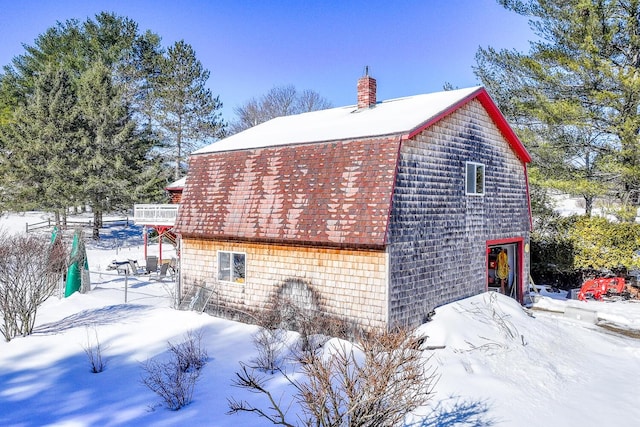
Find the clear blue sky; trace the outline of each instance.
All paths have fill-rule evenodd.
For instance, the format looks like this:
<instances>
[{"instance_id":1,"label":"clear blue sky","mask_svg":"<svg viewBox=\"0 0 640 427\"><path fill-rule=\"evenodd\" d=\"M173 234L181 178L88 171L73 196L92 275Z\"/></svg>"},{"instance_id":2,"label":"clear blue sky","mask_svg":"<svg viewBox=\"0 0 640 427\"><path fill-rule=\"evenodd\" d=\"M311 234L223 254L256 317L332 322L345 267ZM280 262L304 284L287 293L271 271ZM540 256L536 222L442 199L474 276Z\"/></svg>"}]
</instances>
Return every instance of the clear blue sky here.
<instances>
[{"instance_id":1,"label":"clear blue sky","mask_svg":"<svg viewBox=\"0 0 640 427\"><path fill-rule=\"evenodd\" d=\"M234 119L233 108L254 96L261 96L274 86L292 84L298 89L312 89L329 99L334 107L355 104L357 79L363 74L365 65L370 66L370 74L378 81L378 100L439 91L446 81L460 88L479 84L471 69L478 47L515 48L525 52L533 35L525 18L503 9L493 0L399 0L266 1L219 0L181 1L121 0L107 1L75 0L0 0L0 65L7 65L13 57L24 52L23 44L33 44L34 39L58 21L76 18L82 21L102 11L114 12L137 21L140 31L150 30L160 35L165 48L181 38L194 47L198 58L211 73L209 88L224 102L223 114L226 119Z\"/></svg>"}]
</instances>

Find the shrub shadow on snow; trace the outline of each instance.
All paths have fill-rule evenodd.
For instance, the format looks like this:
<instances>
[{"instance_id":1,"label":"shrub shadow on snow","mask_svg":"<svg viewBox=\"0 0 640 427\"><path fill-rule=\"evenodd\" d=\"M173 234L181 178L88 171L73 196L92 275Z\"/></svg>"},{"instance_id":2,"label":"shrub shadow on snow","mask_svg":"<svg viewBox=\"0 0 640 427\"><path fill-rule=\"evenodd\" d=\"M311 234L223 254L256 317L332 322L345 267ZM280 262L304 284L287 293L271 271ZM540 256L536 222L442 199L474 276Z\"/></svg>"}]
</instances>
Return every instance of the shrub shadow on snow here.
<instances>
[{"instance_id":1,"label":"shrub shadow on snow","mask_svg":"<svg viewBox=\"0 0 640 427\"><path fill-rule=\"evenodd\" d=\"M0 426L37 426L52 425L117 426L172 425L196 425L206 415L195 408L174 413L167 411L154 411L144 410L158 403L157 397L136 380L141 376L140 363L129 359L126 354L118 354L107 352L108 365L104 372L97 374L92 373L86 357L80 345L77 345L77 352L63 359L56 360L52 366L12 370L0 370L0 382L3 386L0 395ZM111 341L105 341L105 346L109 345ZM129 392L123 395L123 389Z\"/></svg>"},{"instance_id":2,"label":"shrub shadow on snow","mask_svg":"<svg viewBox=\"0 0 640 427\"><path fill-rule=\"evenodd\" d=\"M129 285L129 288L131 288L135 289L140 288L151 285L151 282L149 281L137 281Z\"/></svg>"},{"instance_id":3,"label":"shrub shadow on snow","mask_svg":"<svg viewBox=\"0 0 640 427\"><path fill-rule=\"evenodd\" d=\"M480 427L489 427L497 424L496 420L488 416L490 406L486 400L465 400L457 396L452 396L447 399L439 402L433 408L431 413L417 423L408 424L406 427L452 427L457 426Z\"/></svg>"},{"instance_id":4,"label":"shrub shadow on snow","mask_svg":"<svg viewBox=\"0 0 640 427\"><path fill-rule=\"evenodd\" d=\"M91 327L99 325L103 325L121 323L126 320L139 316L145 311L149 310L150 306L130 304L118 304L90 310L85 310L66 317L58 321L48 323L35 327L32 335L45 335L56 334L69 329L81 327Z\"/></svg>"}]
</instances>

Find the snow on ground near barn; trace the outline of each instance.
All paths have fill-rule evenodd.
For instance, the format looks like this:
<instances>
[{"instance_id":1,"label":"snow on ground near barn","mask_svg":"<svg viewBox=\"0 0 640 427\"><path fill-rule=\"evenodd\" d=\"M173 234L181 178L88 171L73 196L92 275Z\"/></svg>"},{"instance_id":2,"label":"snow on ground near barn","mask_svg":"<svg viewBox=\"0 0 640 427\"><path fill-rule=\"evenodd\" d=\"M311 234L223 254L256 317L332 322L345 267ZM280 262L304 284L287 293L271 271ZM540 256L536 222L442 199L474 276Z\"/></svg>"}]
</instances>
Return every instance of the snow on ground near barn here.
<instances>
[{"instance_id":1,"label":"snow on ground near barn","mask_svg":"<svg viewBox=\"0 0 640 427\"><path fill-rule=\"evenodd\" d=\"M227 397L245 398L258 404L260 397L230 386L240 361L248 361L257 355L251 341L257 327L190 312L172 310L167 285L140 277L128 277L128 302L124 303L124 276L115 276L105 267L114 259L144 259L139 227L105 229L101 242L87 242L92 288L88 294L75 294L66 299L50 298L39 311L34 335L0 343L0 426L143 426L265 426L269 423L251 414L227 415ZM431 407L419 409L424 418L414 417L415 426L636 426L640 415L638 379L640 375L640 339L632 337L640 331L640 302L596 303L563 300L561 294L547 293L530 312L521 308L515 301L495 293L486 293L438 308L433 320L418 330L428 336L430 361L441 375ZM191 404L175 413L164 408L159 398L140 383L142 362L149 358L166 356L167 342L179 343L188 331L201 331L209 357ZM92 374L83 348L97 333L107 362L105 372ZM0 228L22 232L25 222L38 222L39 214L0 217ZM286 403L288 390L276 375L269 385ZM627 331L629 337L588 322L594 318ZM154 254L159 249L154 244L149 251Z\"/></svg>"}]
</instances>

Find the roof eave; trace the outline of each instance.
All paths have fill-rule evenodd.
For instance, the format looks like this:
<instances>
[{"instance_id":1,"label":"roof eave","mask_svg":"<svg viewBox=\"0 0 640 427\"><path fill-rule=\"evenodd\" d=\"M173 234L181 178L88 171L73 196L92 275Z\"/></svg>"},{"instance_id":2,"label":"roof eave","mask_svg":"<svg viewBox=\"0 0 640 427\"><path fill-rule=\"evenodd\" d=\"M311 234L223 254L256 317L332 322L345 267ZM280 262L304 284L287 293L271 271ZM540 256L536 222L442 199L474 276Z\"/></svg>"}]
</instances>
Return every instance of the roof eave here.
<instances>
[{"instance_id":1,"label":"roof eave","mask_svg":"<svg viewBox=\"0 0 640 427\"><path fill-rule=\"evenodd\" d=\"M237 148L224 150L191 153L188 157L224 153L239 151L246 151L266 149L276 149L284 147L299 146L305 145L322 144L341 142L346 142L385 139L388 139L400 137L405 140L406 131L399 131L401 130L389 133L381 134L375 134L363 136L312 141L291 142L283 144L278 144L261 146Z\"/></svg>"},{"instance_id":2,"label":"roof eave","mask_svg":"<svg viewBox=\"0 0 640 427\"><path fill-rule=\"evenodd\" d=\"M291 246L319 247L333 249L375 250L376 251L384 250L387 244L386 242L377 241L364 241L356 242L350 241L342 242L320 241L300 239L273 238L261 237L244 237L235 235L221 234L203 233L178 229L173 232L175 232L183 238L194 239L200 239L214 241L237 242L261 244L275 244Z\"/></svg>"}]
</instances>

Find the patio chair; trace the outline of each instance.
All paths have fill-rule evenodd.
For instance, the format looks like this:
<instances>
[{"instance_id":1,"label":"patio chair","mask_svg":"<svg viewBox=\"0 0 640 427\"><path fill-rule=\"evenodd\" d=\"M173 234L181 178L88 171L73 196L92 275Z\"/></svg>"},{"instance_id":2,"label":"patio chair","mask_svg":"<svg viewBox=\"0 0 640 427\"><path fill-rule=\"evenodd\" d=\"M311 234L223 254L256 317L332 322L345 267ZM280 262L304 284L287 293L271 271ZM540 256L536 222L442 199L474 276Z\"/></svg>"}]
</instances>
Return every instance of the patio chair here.
<instances>
[{"instance_id":1,"label":"patio chair","mask_svg":"<svg viewBox=\"0 0 640 427\"><path fill-rule=\"evenodd\" d=\"M111 265L106 268L110 269L115 268L118 274L131 274L135 275L139 274L139 268L136 260L130 260L124 261L119 262L114 260Z\"/></svg>"},{"instance_id":2,"label":"patio chair","mask_svg":"<svg viewBox=\"0 0 640 427\"><path fill-rule=\"evenodd\" d=\"M169 267L169 263L163 263L160 268L159 272L158 272L154 275L150 276L149 280L156 280L160 281L164 280L167 276L167 271Z\"/></svg>"},{"instance_id":3,"label":"patio chair","mask_svg":"<svg viewBox=\"0 0 640 427\"><path fill-rule=\"evenodd\" d=\"M174 279L177 274L178 270L178 266L177 259L174 257L172 257L169 263L168 273L169 273L172 279Z\"/></svg>"},{"instance_id":4,"label":"patio chair","mask_svg":"<svg viewBox=\"0 0 640 427\"><path fill-rule=\"evenodd\" d=\"M118 275L123 274L128 274L129 267L129 263L127 262L128 263L123 263L118 265L116 268L117 273Z\"/></svg>"},{"instance_id":5,"label":"patio chair","mask_svg":"<svg viewBox=\"0 0 640 427\"><path fill-rule=\"evenodd\" d=\"M128 260L128 264L131 270L132 275L136 275L140 274L140 269L138 265L137 260Z\"/></svg>"},{"instance_id":6,"label":"patio chair","mask_svg":"<svg viewBox=\"0 0 640 427\"><path fill-rule=\"evenodd\" d=\"M146 274L155 273L158 271L158 257L156 256L147 256L146 263Z\"/></svg>"}]
</instances>

